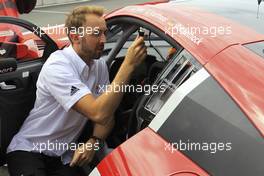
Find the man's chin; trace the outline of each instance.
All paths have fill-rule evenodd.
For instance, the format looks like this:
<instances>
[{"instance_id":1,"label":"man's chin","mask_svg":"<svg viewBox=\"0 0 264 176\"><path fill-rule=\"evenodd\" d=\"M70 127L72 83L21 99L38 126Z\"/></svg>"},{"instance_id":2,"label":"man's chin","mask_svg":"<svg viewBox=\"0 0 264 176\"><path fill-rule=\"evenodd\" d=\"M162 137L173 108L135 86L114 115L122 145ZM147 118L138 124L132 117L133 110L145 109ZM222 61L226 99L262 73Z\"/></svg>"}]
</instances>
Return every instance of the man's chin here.
<instances>
[{"instance_id":1,"label":"man's chin","mask_svg":"<svg viewBox=\"0 0 264 176\"><path fill-rule=\"evenodd\" d=\"M97 60L95 59L100 59L102 55L102 52L99 52L95 54L94 59Z\"/></svg>"}]
</instances>

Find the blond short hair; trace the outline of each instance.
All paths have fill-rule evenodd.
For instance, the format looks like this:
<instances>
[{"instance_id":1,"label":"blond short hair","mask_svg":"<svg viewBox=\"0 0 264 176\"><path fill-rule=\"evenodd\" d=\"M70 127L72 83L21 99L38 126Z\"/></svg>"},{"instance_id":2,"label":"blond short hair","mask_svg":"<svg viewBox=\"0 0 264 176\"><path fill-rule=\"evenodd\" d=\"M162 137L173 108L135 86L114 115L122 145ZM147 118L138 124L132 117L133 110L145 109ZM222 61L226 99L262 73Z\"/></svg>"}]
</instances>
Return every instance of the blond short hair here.
<instances>
[{"instance_id":1,"label":"blond short hair","mask_svg":"<svg viewBox=\"0 0 264 176\"><path fill-rule=\"evenodd\" d=\"M70 33L70 29L74 28L77 29L83 26L85 26L84 25L86 21L86 16L90 14L96 15L100 17L102 17L105 11L105 10L103 7L99 6L82 6L75 8L67 17L67 18L65 22L65 26L66 32L70 40L69 33Z\"/></svg>"}]
</instances>

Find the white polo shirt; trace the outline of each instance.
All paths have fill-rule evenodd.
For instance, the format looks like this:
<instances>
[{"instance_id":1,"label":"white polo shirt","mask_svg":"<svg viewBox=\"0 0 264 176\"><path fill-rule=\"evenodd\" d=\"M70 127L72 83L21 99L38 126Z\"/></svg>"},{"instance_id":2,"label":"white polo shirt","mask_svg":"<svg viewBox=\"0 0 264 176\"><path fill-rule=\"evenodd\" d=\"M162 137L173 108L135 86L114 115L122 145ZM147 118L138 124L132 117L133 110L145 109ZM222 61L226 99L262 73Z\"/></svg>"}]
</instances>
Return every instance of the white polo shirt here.
<instances>
[{"instance_id":1,"label":"white polo shirt","mask_svg":"<svg viewBox=\"0 0 264 176\"><path fill-rule=\"evenodd\" d=\"M96 60L88 67L84 61L78 56L71 46L62 50L58 50L51 55L44 65L40 73L37 83L36 99L35 104L28 117L27 117L20 130L13 138L7 150L7 153L18 150L27 151L40 152L50 156L61 156L64 164L70 163L74 152L73 149L77 147L71 144L75 143L88 119L88 118L73 110L71 108L78 100L87 94L93 94L94 96L98 96L102 93L101 88L109 84L109 79L107 66L103 60Z\"/></svg>"}]
</instances>

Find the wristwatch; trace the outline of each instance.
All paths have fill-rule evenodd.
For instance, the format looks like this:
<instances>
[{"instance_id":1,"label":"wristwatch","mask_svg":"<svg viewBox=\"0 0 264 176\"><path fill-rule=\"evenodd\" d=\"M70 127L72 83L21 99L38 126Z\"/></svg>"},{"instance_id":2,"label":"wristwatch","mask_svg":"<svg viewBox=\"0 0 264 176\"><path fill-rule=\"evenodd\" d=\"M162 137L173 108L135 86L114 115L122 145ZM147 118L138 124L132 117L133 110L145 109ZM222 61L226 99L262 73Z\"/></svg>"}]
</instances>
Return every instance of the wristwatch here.
<instances>
[{"instance_id":1,"label":"wristwatch","mask_svg":"<svg viewBox=\"0 0 264 176\"><path fill-rule=\"evenodd\" d=\"M99 148L102 149L104 146L104 140L95 136L91 136L90 139L94 139L96 142L97 143L99 144Z\"/></svg>"}]
</instances>

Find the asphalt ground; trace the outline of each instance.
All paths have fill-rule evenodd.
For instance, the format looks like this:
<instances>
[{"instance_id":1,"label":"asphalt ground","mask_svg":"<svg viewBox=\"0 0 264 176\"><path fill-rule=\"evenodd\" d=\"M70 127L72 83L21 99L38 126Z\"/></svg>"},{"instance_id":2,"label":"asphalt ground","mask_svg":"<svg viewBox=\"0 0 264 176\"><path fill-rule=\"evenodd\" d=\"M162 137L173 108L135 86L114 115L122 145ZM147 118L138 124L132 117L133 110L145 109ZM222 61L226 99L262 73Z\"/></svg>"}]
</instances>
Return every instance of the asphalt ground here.
<instances>
[{"instance_id":1,"label":"asphalt ground","mask_svg":"<svg viewBox=\"0 0 264 176\"><path fill-rule=\"evenodd\" d=\"M44 27L48 25L48 24L51 26L55 25L64 24L65 18L66 20L66 15L76 7L80 6L89 5L95 5L102 6L106 8L106 12L109 12L118 8L120 8L129 5L147 2L152 0L100 0L89 0L86 2L77 3L65 5L60 5L47 7L37 8L28 14L21 15L20 18L31 22L35 24L40 27Z\"/></svg>"},{"instance_id":2,"label":"asphalt ground","mask_svg":"<svg viewBox=\"0 0 264 176\"><path fill-rule=\"evenodd\" d=\"M52 26L57 25L64 24L65 18L66 20L66 15L76 7L81 6L90 5L94 5L103 6L106 10L106 12L110 12L115 9L124 7L124 6L142 3L152 1L150 0L99 0L89 0L86 2L76 3L60 5L45 7L36 8L31 12L28 14L24 14L20 16L20 18L31 22L36 25L40 27ZM8 176L7 168L6 167L2 167L1 169L0 167L0 176Z\"/></svg>"}]
</instances>

